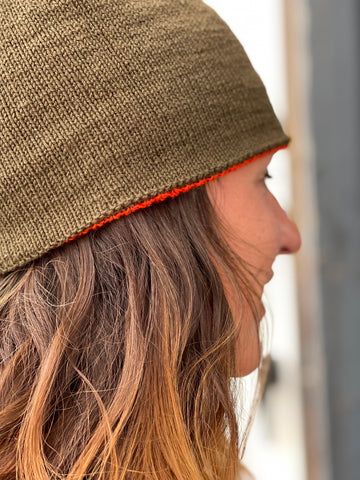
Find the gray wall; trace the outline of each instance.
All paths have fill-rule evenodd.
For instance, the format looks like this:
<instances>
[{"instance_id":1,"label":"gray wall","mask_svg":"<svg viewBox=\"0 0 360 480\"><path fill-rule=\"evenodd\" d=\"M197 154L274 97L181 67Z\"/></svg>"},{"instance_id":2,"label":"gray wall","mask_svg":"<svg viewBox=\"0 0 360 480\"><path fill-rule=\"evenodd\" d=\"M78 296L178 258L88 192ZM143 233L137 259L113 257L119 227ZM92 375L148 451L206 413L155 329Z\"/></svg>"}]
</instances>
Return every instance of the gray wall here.
<instances>
[{"instance_id":1,"label":"gray wall","mask_svg":"<svg viewBox=\"0 0 360 480\"><path fill-rule=\"evenodd\" d=\"M311 102L312 130L314 136L316 152L316 177L318 192L320 223L321 266L321 283L324 320L324 333L328 376L327 380L330 411L331 451L334 480L360 480L360 155L359 151L360 125L360 11L359 0L309 0L311 20L312 84Z\"/></svg>"}]
</instances>

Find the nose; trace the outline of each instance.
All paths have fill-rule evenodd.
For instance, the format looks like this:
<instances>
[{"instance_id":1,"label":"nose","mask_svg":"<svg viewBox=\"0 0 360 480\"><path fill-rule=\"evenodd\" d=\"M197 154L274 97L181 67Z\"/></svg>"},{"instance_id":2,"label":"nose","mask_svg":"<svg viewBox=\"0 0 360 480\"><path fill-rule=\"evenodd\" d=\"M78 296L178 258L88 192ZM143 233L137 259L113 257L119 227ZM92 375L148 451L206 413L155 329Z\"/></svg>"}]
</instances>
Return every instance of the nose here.
<instances>
[{"instance_id":1,"label":"nose","mask_svg":"<svg viewBox=\"0 0 360 480\"><path fill-rule=\"evenodd\" d=\"M281 245L280 249L279 254L291 254L296 253L300 249L301 245L301 236L299 230L293 221L288 217L287 213L283 209L283 217L281 225Z\"/></svg>"}]
</instances>

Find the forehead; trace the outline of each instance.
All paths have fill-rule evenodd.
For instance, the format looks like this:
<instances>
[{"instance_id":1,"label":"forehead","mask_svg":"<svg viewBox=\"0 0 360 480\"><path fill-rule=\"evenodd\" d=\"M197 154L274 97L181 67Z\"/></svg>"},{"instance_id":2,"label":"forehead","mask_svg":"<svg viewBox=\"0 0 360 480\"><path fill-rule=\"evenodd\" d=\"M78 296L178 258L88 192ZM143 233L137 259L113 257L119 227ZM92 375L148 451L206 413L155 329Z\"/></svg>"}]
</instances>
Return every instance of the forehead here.
<instances>
[{"instance_id":1,"label":"forehead","mask_svg":"<svg viewBox=\"0 0 360 480\"><path fill-rule=\"evenodd\" d=\"M226 178L237 178L250 176L257 173L261 171L261 172L265 170L270 163L274 153L270 153L257 158L248 162L246 162L233 170L219 177L222 181Z\"/></svg>"},{"instance_id":2,"label":"forehead","mask_svg":"<svg viewBox=\"0 0 360 480\"><path fill-rule=\"evenodd\" d=\"M271 161L273 156L273 153L267 153L267 154L255 159L255 160L250 161L246 166L253 166L254 168L258 167L261 168L268 165Z\"/></svg>"},{"instance_id":3,"label":"forehead","mask_svg":"<svg viewBox=\"0 0 360 480\"><path fill-rule=\"evenodd\" d=\"M257 158L246 161L242 164L232 170L225 173L216 179L222 184L226 178L228 182L230 178L242 178L245 180L246 177L250 177L249 178L255 174L256 175L260 172L264 172L271 161L274 153L268 153Z\"/></svg>"},{"instance_id":4,"label":"forehead","mask_svg":"<svg viewBox=\"0 0 360 480\"><path fill-rule=\"evenodd\" d=\"M244 195L248 195L248 190L254 188L255 182L260 176L263 177L268 166L272 159L273 153L270 153L257 158L247 163L241 165L237 168L221 175L205 185L210 195L215 195L216 197L220 194L228 198L235 194L237 198L240 198L240 192Z\"/></svg>"}]
</instances>

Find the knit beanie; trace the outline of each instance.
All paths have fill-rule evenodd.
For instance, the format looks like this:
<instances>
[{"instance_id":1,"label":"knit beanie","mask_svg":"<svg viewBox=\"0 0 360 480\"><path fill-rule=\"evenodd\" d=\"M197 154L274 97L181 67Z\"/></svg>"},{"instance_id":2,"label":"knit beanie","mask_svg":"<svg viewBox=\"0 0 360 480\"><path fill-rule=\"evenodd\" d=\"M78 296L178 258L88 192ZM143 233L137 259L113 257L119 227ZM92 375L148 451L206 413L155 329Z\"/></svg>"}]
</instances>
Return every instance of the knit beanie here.
<instances>
[{"instance_id":1,"label":"knit beanie","mask_svg":"<svg viewBox=\"0 0 360 480\"><path fill-rule=\"evenodd\" d=\"M286 147L290 139L284 132L274 112L264 86L241 45L226 23L208 6L200 0L5 0L0 2L0 273L5 274L38 258L50 250L78 238L110 221L203 184L265 154Z\"/></svg>"}]
</instances>

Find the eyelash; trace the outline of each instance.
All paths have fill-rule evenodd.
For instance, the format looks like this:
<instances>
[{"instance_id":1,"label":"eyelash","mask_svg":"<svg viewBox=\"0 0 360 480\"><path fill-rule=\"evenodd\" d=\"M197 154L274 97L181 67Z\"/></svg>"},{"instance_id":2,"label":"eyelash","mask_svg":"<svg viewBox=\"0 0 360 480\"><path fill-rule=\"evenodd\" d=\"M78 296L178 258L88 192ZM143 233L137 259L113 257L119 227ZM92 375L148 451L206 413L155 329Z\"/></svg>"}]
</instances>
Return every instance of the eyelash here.
<instances>
[{"instance_id":1,"label":"eyelash","mask_svg":"<svg viewBox=\"0 0 360 480\"><path fill-rule=\"evenodd\" d=\"M268 179L272 179L273 177L268 173L270 172L266 171L265 176L264 178Z\"/></svg>"}]
</instances>

